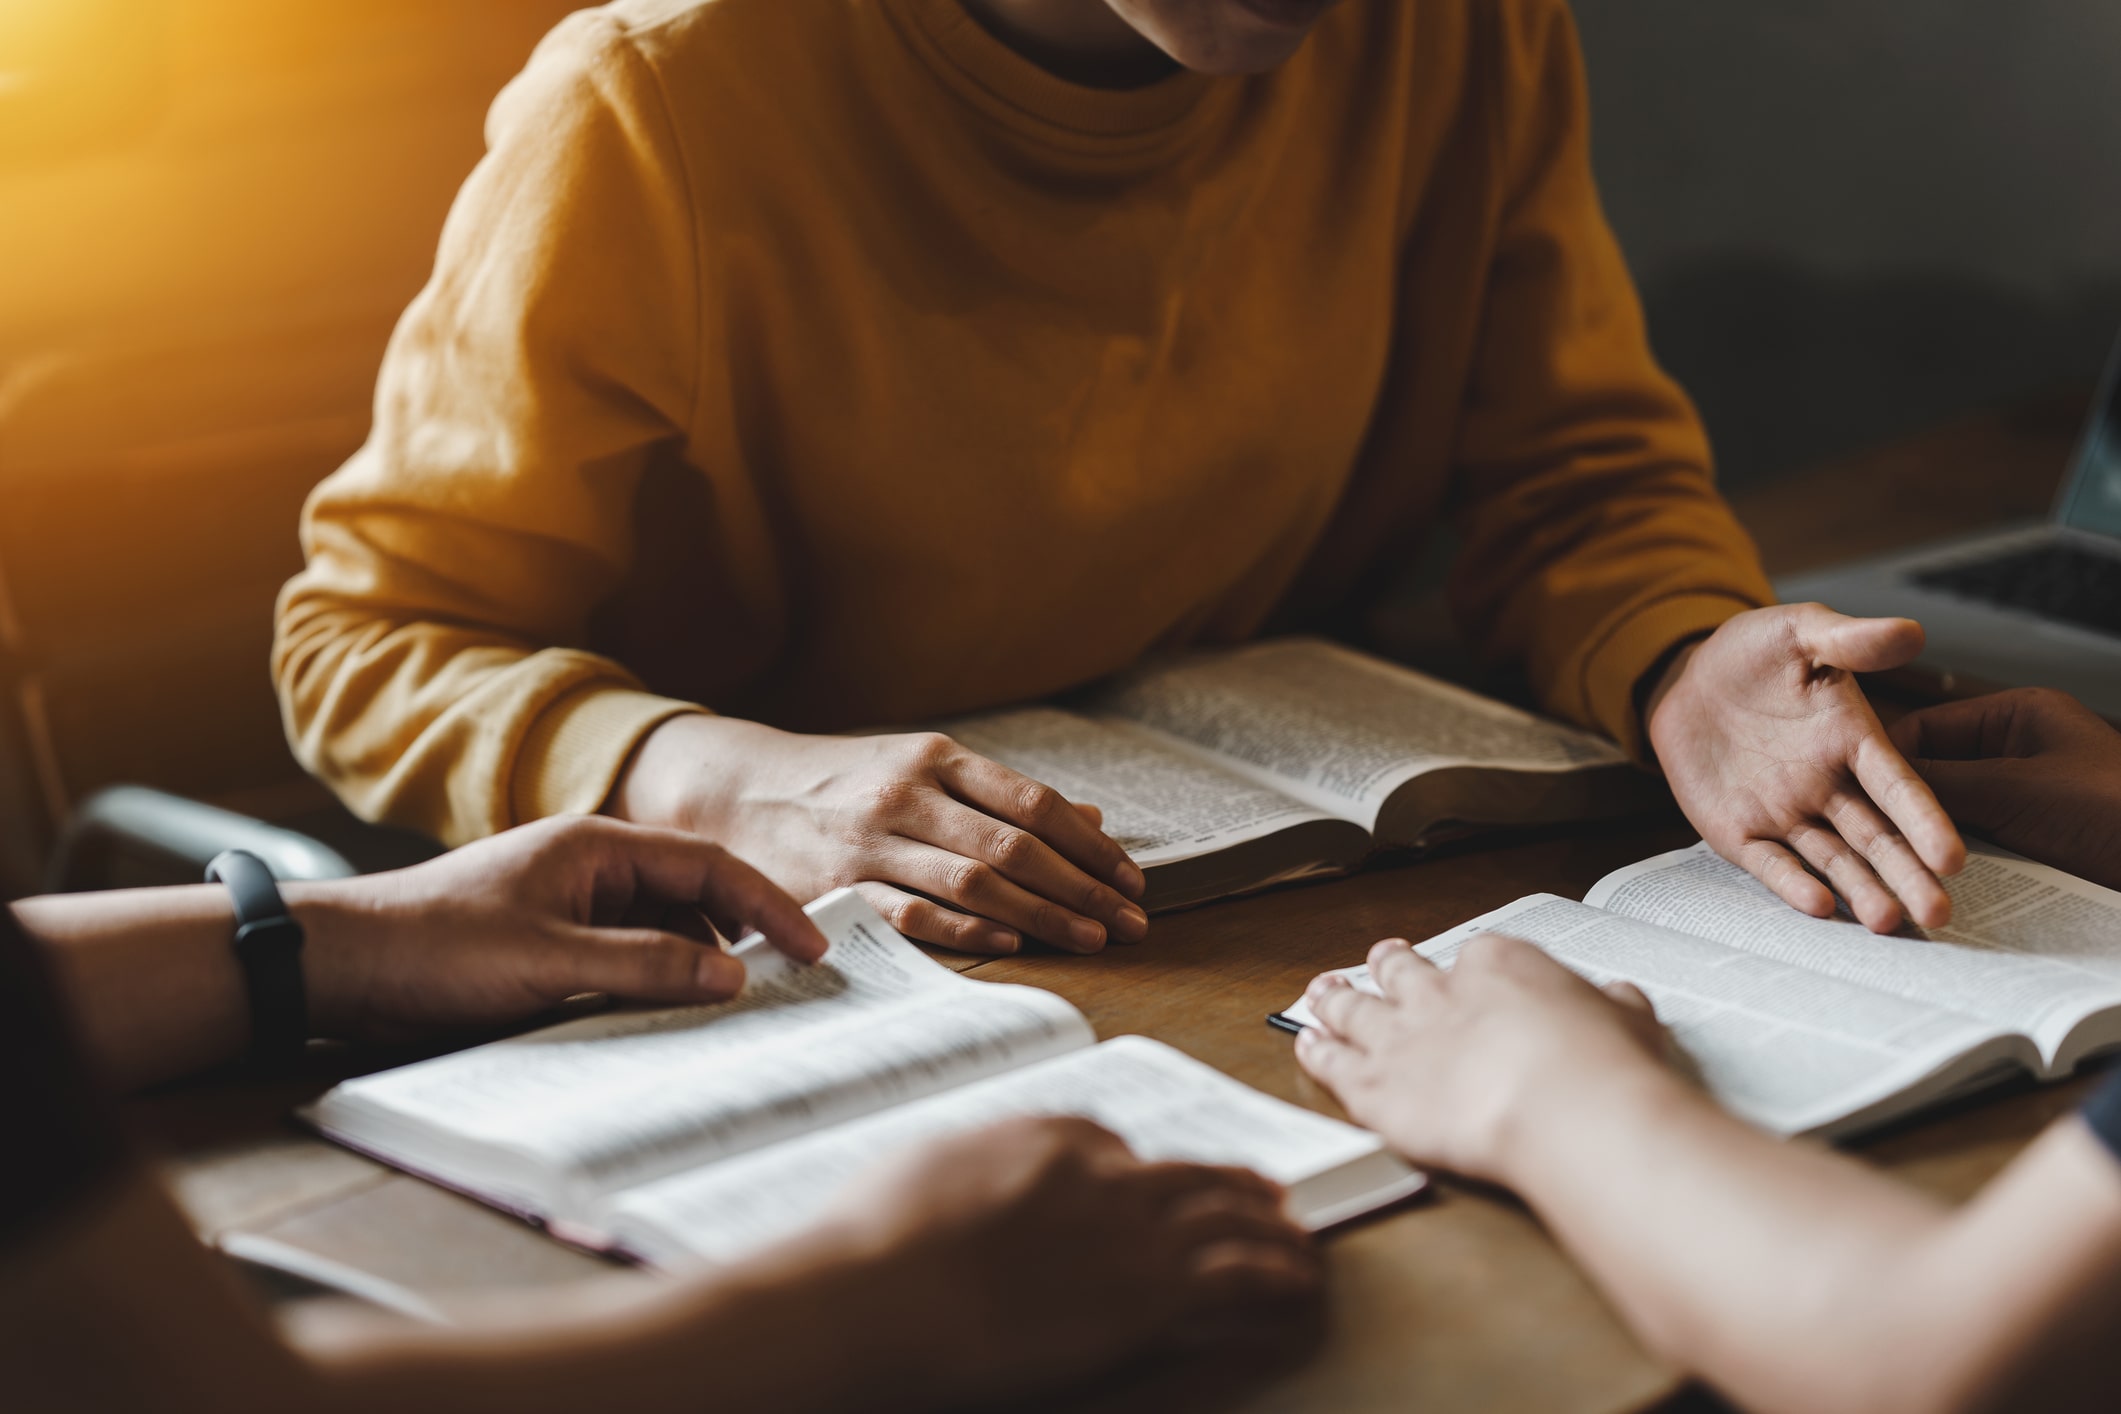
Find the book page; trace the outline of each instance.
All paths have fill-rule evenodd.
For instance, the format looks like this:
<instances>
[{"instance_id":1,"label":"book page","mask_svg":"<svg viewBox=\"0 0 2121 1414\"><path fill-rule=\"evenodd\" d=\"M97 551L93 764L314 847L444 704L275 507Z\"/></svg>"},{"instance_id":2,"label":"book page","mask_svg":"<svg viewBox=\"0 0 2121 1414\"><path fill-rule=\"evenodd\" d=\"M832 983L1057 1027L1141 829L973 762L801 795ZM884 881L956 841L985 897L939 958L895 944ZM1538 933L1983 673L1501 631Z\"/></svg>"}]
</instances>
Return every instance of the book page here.
<instances>
[{"instance_id":1,"label":"book page","mask_svg":"<svg viewBox=\"0 0 2121 1414\"><path fill-rule=\"evenodd\" d=\"M1877 936L1844 915L1822 921L1797 912L1739 867L1724 860L1704 843L1629 866L1598 882L1585 901L1621 913L1812 971L1954 1010L2030 1036L2051 1062L2076 1022L2121 1000L2121 895L2041 865L1974 849L1962 873L1944 883L1955 904L1952 923L1926 932L1910 925L1896 935Z\"/></svg>"},{"instance_id":2,"label":"book page","mask_svg":"<svg viewBox=\"0 0 2121 1414\"><path fill-rule=\"evenodd\" d=\"M1532 895L1419 945L1422 955L1448 969L1471 937L1491 931L1525 938L1594 984L1629 980L1647 995L1697 1079L1727 1108L1765 1129L1794 1134L1818 1128L1885 1099L1997 1035L1996 1029L1971 1018L1705 941L1552 895ZM1303 1026L1313 1022L1302 1003L1282 1015ZM1342 974L1372 991L1366 967Z\"/></svg>"},{"instance_id":3,"label":"book page","mask_svg":"<svg viewBox=\"0 0 2121 1414\"><path fill-rule=\"evenodd\" d=\"M323 1131L434 1177L484 1194L522 1169L546 1192L507 1189L493 1195L549 1215L572 1217L598 1193L883 1108L1095 1042L1081 1014L1050 992L962 979L921 954L850 891L840 890L810 907L832 947L823 961L806 969L752 943L743 950L754 970L742 996L718 1005L617 1013L587 1018L344 1083L306 1112ZM476 1172L449 1171L465 1161Z\"/></svg>"},{"instance_id":4,"label":"book page","mask_svg":"<svg viewBox=\"0 0 2121 1414\"><path fill-rule=\"evenodd\" d=\"M959 719L944 726L962 745L1055 788L1071 800L1098 805L1105 812L1104 830L1144 869L1222 849L1306 821L1327 818L1324 813L1213 762L1166 745L1153 736L1122 722L1094 720L1053 708L1025 708Z\"/></svg>"},{"instance_id":5,"label":"book page","mask_svg":"<svg viewBox=\"0 0 2121 1414\"><path fill-rule=\"evenodd\" d=\"M1384 1155L1380 1140L1365 1131L1266 1096L1158 1042L1130 1036L877 1115L617 1195L605 1208L605 1227L637 1254L667 1265L684 1260L733 1261L810 1226L849 1184L883 1160L919 1144L1018 1115L1074 1115L1090 1118L1118 1134L1140 1158L1237 1165L1257 1170L1291 1188L1293 1214L1318 1226L1347 1215L1340 1207L1304 1209L1303 1183L1365 1160L1376 1165L1375 1183L1355 1201L1374 1206L1417 1190L1422 1179L1404 1165Z\"/></svg>"},{"instance_id":6,"label":"book page","mask_svg":"<svg viewBox=\"0 0 2121 1414\"><path fill-rule=\"evenodd\" d=\"M1531 772L1555 772L1625 761L1618 749L1600 739L1426 676L1318 639L1280 639L1225 653L1197 656L1121 678L1087 701L1086 710L1137 724L1318 809L1375 829L1378 811L1396 788L1415 776L1444 767L1466 765Z\"/></svg>"}]
</instances>

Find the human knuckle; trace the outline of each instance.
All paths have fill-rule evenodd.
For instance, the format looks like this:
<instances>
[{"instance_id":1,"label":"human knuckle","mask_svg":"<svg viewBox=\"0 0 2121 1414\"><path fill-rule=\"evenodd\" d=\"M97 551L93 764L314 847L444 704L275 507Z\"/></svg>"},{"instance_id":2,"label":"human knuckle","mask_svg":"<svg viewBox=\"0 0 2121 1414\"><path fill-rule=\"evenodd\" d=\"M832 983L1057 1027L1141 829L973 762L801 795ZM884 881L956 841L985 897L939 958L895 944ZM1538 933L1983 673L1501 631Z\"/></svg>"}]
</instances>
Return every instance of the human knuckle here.
<instances>
[{"instance_id":1,"label":"human knuckle","mask_svg":"<svg viewBox=\"0 0 2121 1414\"><path fill-rule=\"evenodd\" d=\"M969 897L987 892L995 881L995 871L991 866L980 860L958 857L945 867L943 873L943 883L947 892L956 897Z\"/></svg>"},{"instance_id":2,"label":"human knuckle","mask_svg":"<svg viewBox=\"0 0 2121 1414\"><path fill-rule=\"evenodd\" d=\"M1005 870L1015 870L1030 865L1038 856L1040 849L1039 842L1026 831L1006 826L995 830L990 837L987 852L990 859Z\"/></svg>"},{"instance_id":3,"label":"human knuckle","mask_svg":"<svg viewBox=\"0 0 2121 1414\"><path fill-rule=\"evenodd\" d=\"M924 731L908 734L904 740L905 751L914 763L927 767L938 767L948 761L958 749L957 743L947 734L936 731Z\"/></svg>"},{"instance_id":4,"label":"human knuckle","mask_svg":"<svg viewBox=\"0 0 2121 1414\"><path fill-rule=\"evenodd\" d=\"M910 933L918 931L925 920L925 908L919 901L902 896L890 901L885 911L885 916L900 932Z\"/></svg>"},{"instance_id":5,"label":"human knuckle","mask_svg":"<svg viewBox=\"0 0 2121 1414\"><path fill-rule=\"evenodd\" d=\"M1058 791L1040 782L1025 780L1015 788L1015 803L1023 818L1038 820L1051 819L1064 803Z\"/></svg>"},{"instance_id":6,"label":"human knuckle","mask_svg":"<svg viewBox=\"0 0 2121 1414\"><path fill-rule=\"evenodd\" d=\"M867 793L868 813L872 819L890 821L903 819L917 811L928 795L928 788L920 781L901 775L893 775L872 785Z\"/></svg>"}]
</instances>

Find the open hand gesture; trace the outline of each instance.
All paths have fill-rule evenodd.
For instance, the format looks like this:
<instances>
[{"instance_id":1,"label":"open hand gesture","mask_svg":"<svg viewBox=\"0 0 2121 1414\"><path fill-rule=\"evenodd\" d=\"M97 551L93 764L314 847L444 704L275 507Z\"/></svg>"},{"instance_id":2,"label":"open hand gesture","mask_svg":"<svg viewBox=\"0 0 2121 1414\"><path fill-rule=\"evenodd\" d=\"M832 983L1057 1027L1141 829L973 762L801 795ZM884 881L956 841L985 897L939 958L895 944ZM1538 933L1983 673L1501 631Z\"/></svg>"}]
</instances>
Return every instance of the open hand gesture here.
<instances>
[{"instance_id":1,"label":"open hand gesture","mask_svg":"<svg viewBox=\"0 0 2121 1414\"><path fill-rule=\"evenodd\" d=\"M1710 845L1807 915L1829 916L1838 892L1858 919L1874 931L1890 932L1907 917L1928 928L1947 923L1952 905L1939 880L1963 866L1964 846L1930 788L1895 747L1853 676L1903 666L1921 652L1923 632L1911 619L1853 619L1813 603L1755 610L1735 617L1677 661L1647 702L1649 738L1680 806Z\"/></svg>"}]
</instances>

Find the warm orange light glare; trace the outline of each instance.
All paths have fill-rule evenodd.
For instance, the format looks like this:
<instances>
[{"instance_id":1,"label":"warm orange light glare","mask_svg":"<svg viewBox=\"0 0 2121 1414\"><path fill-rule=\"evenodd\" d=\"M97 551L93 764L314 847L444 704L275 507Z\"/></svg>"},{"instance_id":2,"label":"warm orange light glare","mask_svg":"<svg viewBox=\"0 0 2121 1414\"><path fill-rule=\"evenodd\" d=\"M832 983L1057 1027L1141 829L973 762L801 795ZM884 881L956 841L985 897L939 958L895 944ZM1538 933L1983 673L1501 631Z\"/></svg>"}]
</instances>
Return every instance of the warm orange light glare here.
<instances>
[{"instance_id":1,"label":"warm orange light glare","mask_svg":"<svg viewBox=\"0 0 2121 1414\"><path fill-rule=\"evenodd\" d=\"M115 140L139 129L152 113L161 96L160 74L165 33L163 0L0 0L0 163L65 156Z\"/></svg>"}]
</instances>

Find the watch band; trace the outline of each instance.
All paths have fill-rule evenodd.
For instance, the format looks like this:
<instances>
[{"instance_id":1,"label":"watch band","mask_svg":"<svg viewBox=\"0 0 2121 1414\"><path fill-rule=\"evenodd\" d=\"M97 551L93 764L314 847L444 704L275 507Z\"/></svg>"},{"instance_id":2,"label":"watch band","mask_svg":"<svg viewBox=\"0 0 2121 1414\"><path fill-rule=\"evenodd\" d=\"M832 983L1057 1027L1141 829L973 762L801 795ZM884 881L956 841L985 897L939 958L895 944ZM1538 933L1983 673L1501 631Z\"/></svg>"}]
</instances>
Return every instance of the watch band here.
<instances>
[{"instance_id":1,"label":"watch band","mask_svg":"<svg viewBox=\"0 0 2121 1414\"><path fill-rule=\"evenodd\" d=\"M251 1053L254 1059L274 1062L287 1060L302 1050L308 1038L306 985L301 956L305 936L300 924L289 914L269 867L255 855L243 850L228 850L219 855L207 866L206 881L225 883L232 897L237 921L232 947L245 974L251 1021Z\"/></svg>"}]
</instances>

